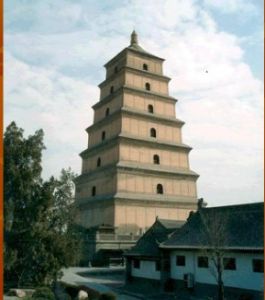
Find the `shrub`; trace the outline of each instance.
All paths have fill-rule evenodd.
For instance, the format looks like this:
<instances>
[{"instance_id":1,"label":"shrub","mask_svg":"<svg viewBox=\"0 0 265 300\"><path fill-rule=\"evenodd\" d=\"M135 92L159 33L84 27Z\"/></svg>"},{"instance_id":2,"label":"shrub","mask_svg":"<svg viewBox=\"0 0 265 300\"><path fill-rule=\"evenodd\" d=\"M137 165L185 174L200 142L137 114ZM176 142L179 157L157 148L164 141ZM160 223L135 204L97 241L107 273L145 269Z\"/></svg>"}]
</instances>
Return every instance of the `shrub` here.
<instances>
[{"instance_id":1,"label":"shrub","mask_svg":"<svg viewBox=\"0 0 265 300\"><path fill-rule=\"evenodd\" d=\"M99 300L116 300L116 295L110 292L106 292L108 293L102 293L99 298Z\"/></svg>"},{"instance_id":2,"label":"shrub","mask_svg":"<svg viewBox=\"0 0 265 300\"><path fill-rule=\"evenodd\" d=\"M50 288L46 287L41 287L36 289L32 296L32 299L37 300L55 300L55 297L53 292L52 292Z\"/></svg>"},{"instance_id":3,"label":"shrub","mask_svg":"<svg viewBox=\"0 0 265 300\"><path fill-rule=\"evenodd\" d=\"M78 289L79 291L82 290L87 292L89 299L98 299L100 295L100 293L99 292L84 285L80 285L79 287L78 285Z\"/></svg>"},{"instance_id":4,"label":"shrub","mask_svg":"<svg viewBox=\"0 0 265 300\"><path fill-rule=\"evenodd\" d=\"M166 292L170 292L174 291L174 281L172 279L168 279L165 283L164 288Z\"/></svg>"},{"instance_id":5,"label":"shrub","mask_svg":"<svg viewBox=\"0 0 265 300\"><path fill-rule=\"evenodd\" d=\"M65 292L73 299L77 297L78 293L78 288L74 286L67 285L65 288Z\"/></svg>"},{"instance_id":6,"label":"shrub","mask_svg":"<svg viewBox=\"0 0 265 300\"><path fill-rule=\"evenodd\" d=\"M253 296L252 295L248 293L243 293L245 294L241 294L239 297L239 300L252 300L253 298Z\"/></svg>"}]
</instances>

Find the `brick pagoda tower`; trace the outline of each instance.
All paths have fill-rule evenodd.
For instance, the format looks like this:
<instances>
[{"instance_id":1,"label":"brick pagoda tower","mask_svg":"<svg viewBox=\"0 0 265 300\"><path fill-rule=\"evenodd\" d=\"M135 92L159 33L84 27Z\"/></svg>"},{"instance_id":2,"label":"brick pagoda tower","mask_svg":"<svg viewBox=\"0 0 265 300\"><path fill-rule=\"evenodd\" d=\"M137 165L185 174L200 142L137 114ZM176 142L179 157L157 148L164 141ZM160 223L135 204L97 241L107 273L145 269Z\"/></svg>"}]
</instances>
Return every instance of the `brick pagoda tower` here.
<instances>
[{"instance_id":1,"label":"brick pagoda tower","mask_svg":"<svg viewBox=\"0 0 265 300\"><path fill-rule=\"evenodd\" d=\"M106 79L99 85L100 91L100 101L93 106L94 112L94 123L86 129L89 136L87 149L81 153L82 163L82 174L76 179L76 202L79 212L77 220L79 224L87 228L104 225L114 227L117 234L140 234L153 224L157 216L162 219L185 220L188 216L190 211L196 209L197 205L196 182L198 175L190 170L188 157L191 148L182 142L181 129L184 123L175 117L175 105L178 100L168 95L168 85L170 78L163 75L163 59L149 53L139 46L136 33L132 32L130 46L125 48L106 64Z\"/></svg>"}]
</instances>

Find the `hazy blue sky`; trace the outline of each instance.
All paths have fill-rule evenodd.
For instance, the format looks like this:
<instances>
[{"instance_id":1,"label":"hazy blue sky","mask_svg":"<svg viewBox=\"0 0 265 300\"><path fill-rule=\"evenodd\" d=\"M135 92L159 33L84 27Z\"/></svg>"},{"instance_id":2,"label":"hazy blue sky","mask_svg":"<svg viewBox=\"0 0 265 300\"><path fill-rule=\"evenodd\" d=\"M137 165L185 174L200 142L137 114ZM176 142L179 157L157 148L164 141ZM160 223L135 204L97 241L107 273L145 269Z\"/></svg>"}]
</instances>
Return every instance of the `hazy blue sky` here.
<instances>
[{"instance_id":1,"label":"hazy blue sky","mask_svg":"<svg viewBox=\"0 0 265 300\"><path fill-rule=\"evenodd\" d=\"M44 167L43 176L57 175L61 168L70 166L79 174L81 161L78 155L87 145L86 127L92 123L93 113L91 106L98 101L99 91L97 85L104 80L105 72L103 65L128 44L131 31L136 30L142 47L153 54L165 58L164 74L172 78L169 86L171 95L179 99L176 108L177 117L186 122L183 131L183 141L193 147L190 157L191 168L201 175L198 181L198 197L203 197L211 205L234 203L263 201L263 1L231 0L176 0L172 1L152 0L107 0L103 1L81 0L31 0L7 0L5 7L5 126L13 120L29 134L40 128L44 128L46 148L43 160Z\"/></svg>"}]
</instances>

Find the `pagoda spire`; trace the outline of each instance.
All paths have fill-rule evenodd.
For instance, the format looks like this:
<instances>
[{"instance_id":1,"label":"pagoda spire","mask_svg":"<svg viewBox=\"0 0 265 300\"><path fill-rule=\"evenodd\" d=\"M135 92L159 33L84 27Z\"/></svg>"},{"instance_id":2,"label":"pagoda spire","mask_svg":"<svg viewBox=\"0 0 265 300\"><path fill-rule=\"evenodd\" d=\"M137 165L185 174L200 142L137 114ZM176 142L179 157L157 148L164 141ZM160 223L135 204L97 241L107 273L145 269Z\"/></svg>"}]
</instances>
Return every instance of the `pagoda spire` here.
<instances>
[{"instance_id":1,"label":"pagoda spire","mask_svg":"<svg viewBox=\"0 0 265 300\"><path fill-rule=\"evenodd\" d=\"M134 29L131 35L131 46L136 45L138 45L138 37L136 32L135 31Z\"/></svg>"}]
</instances>

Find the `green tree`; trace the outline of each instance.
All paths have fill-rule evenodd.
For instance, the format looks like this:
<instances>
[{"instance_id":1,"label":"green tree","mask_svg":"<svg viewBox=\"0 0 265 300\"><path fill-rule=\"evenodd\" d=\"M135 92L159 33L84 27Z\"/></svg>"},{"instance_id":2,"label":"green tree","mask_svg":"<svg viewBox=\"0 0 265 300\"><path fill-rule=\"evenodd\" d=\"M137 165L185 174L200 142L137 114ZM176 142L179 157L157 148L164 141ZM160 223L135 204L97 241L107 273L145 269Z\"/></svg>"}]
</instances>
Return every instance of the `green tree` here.
<instances>
[{"instance_id":1,"label":"green tree","mask_svg":"<svg viewBox=\"0 0 265 300\"><path fill-rule=\"evenodd\" d=\"M18 286L48 284L57 279L61 269L75 263L79 259L80 239L74 225L74 207L73 203L74 187L73 181L76 175L70 170L62 170L59 180L52 177L47 181L43 181L41 177L41 166L42 152L45 148L43 142L43 130L36 131L34 135L24 138L22 129L13 122L7 127L4 137L4 157L5 161L4 180L4 217L5 234L4 247L5 263L4 267L5 275L5 284L12 282Z\"/></svg>"},{"instance_id":2,"label":"green tree","mask_svg":"<svg viewBox=\"0 0 265 300\"><path fill-rule=\"evenodd\" d=\"M14 278L16 273L21 271L16 267L19 259L25 250L20 247L20 239L24 237L30 230L39 213L34 200L41 189L41 153L44 148L43 139L43 131L39 130L34 135L30 136L26 140L23 136L23 131L20 127L19 129L13 121L7 128L4 137L4 162L5 166L4 171L4 223L5 233L4 258L5 279L8 279L10 274Z\"/></svg>"},{"instance_id":3,"label":"green tree","mask_svg":"<svg viewBox=\"0 0 265 300\"><path fill-rule=\"evenodd\" d=\"M229 226L229 216L228 212L219 211L217 210L212 212L211 214L207 213L207 210L200 209L199 212L202 223L202 227L201 231L205 241L207 241L202 249L205 255L212 261L212 266L208 269L215 279L217 283L217 300L225 300L224 288L223 273L224 270L223 259L226 253L226 245L228 244Z\"/></svg>"}]
</instances>

